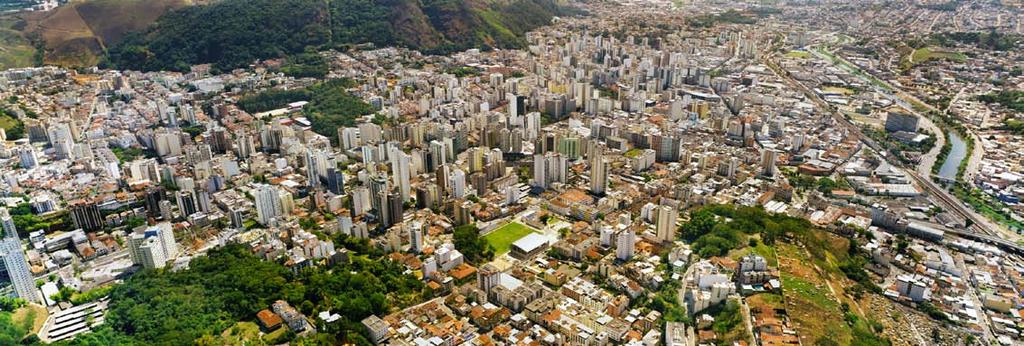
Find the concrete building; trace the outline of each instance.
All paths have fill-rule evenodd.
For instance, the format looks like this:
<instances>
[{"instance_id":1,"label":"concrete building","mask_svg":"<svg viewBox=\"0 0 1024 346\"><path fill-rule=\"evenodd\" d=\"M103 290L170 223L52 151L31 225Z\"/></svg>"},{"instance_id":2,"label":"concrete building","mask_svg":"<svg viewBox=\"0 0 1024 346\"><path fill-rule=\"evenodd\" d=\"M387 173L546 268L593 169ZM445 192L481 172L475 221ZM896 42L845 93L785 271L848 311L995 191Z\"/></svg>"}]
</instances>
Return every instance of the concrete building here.
<instances>
[{"instance_id":1,"label":"concrete building","mask_svg":"<svg viewBox=\"0 0 1024 346\"><path fill-rule=\"evenodd\" d=\"M4 207L0 207L0 227L2 227L3 233L3 237L17 237L17 231L13 219L9 213L8 209Z\"/></svg>"},{"instance_id":2,"label":"concrete building","mask_svg":"<svg viewBox=\"0 0 1024 346\"><path fill-rule=\"evenodd\" d=\"M531 233L516 241L511 245L510 255L515 258L522 260L528 259L547 250L550 245L546 237L537 233Z\"/></svg>"},{"instance_id":3,"label":"concrete building","mask_svg":"<svg viewBox=\"0 0 1024 346\"><path fill-rule=\"evenodd\" d=\"M919 119L917 116L911 114L896 112L892 112L887 115L885 125L885 130L888 132L897 132L901 131L910 132L917 132Z\"/></svg>"},{"instance_id":4,"label":"concrete building","mask_svg":"<svg viewBox=\"0 0 1024 346\"><path fill-rule=\"evenodd\" d=\"M676 225L676 221L678 217L678 210L672 206L664 205L658 206L658 216L656 226L656 232L657 240L664 243L667 242L671 242L675 240Z\"/></svg>"},{"instance_id":5,"label":"concrete building","mask_svg":"<svg viewBox=\"0 0 1024 346\"><path fill-rule=\"evenodd\" d=\"M761 175L767 177L774 177L776 170L776 164L778 153L775 149L766 149L762 151L761 162Z\"/></svg>"},{"instance_id":6,"label":"concrete building","mask_svg":"<svg viewBox=\"0 0 1024 346\"><path fill-rule=\"evenodd\" d=\"M74 204L70 207L70 211L75 227L88 231L94 231L101 230L104 226L104 220L96 203L90 202L82 202Z\"/></svg>"},{"instance_id":7,"label":"concrete building","mask_svg":"<svg viewBox=\"0 0 1024 346\"><path fill-rule=\"evenodd\" d=\"M367 329L367 333L371 342L378 345L382 344L388 337L388 324L375 315L371 315L360 322Z\"/></svg>"},{"instance_id":8,"label":"concrete building","mask_svg":"<svg viewBox=\"0 0 1024 346\"><path fill-rule=\"evenodd\" d=\"M259 184L254 191L255 202L257 213L259 223L265 226L271 226L273 220L282 214L281 198L276 188L270 185L264 184Z\"/></svg>"},{"instance_id":9,"label":"concrete building","mask_svg":"<svg viewBox=\"0 0 1024 346\"><path fill-rule=\"evenodd\" d=\"M771 277L767 267L767 262L764 257L751 253L741 259L737 266L736 277L737 283L744 285L759 285L768 281Z\"/></svg>"},{"instance_id":10,"label":"concrete building","mask_svg":"<svg viewBox=\"0 0 1024 346\"><path fill-rule=\"evenodd\" d=\"M621 231L616 239L616 259L624 261L628 260L634 255L636 238L635 232L631 229L627 228L628 229Z\"/></svg>"},{"instance_id":11,"label":"concrete building","mask_svg":"<svg viewBox=\"0 0 1024 346\"><path fill-rule=\"evenodd\" d=\"M0 242L0 261L2 261L4 272L9 279L12 287L14 295L30 302L38 303L40 301L31 272L19 239L16 237L9 237L5 236Z\"/></svg>"},{"instance_id":12,"label":"concrete building","mask_svg":"<svg viewBox=\"0 0 1024 346\"><path fill-rule=\"evenodd\" d=\"M145 268L161 268L165 266L168 261L177 257L178 251L178 247L173 234L172 224L164 222L153 226L141 226L135 229L133 233L129 236L128 243L129 252L134 263Z\"/></svg>"},{"instance_id":13,"label":"concrete building","mask_svg":"<svg viewBox=\"0 0 1024 346\"><path fill-rule=\"evenodd\" d=\"M600 149L597 149L594 154L591 160L590 183L590 192L596 195L603 195L607 189L608 181L608 162L604 159Z\"/></svg>"}]
</instances>

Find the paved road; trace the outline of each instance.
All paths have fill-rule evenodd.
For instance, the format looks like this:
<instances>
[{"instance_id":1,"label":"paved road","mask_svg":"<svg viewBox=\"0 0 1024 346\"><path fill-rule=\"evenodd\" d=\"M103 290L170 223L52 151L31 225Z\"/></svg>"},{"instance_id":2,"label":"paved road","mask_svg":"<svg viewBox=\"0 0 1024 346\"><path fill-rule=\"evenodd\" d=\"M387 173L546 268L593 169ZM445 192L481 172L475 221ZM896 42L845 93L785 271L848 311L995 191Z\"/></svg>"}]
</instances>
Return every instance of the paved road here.
<instances>
[{"instance_id":1,"label":"paved road","mask_svg":"<svg viewBox=\"0 0 1024 346\"><path fill-rule=\"evenodd\" d=\"M970 137L974 144L973 150L969 157L969 160L963 176L963 181L968 182L974 181L974 177L980 169L981 162L985 154L984 143L984 139L973 130L968 130Z\"/></svg>"},{"instance_id":2,"label":"paved road","mask_svg":"<svg viewBox=\"0 0 1024 346\"><path fill-rule=\"evenodd\" d=\"M942 131L930 118L919 115L919 123L921 127L931 132L936 139L935 144L929 151L921 156L918 168L918 173L924 176L930 176L932 168L936 162L939 154L946 141L944 134ZM911 110L912 113L917 113Z\"/></svg>"}]
</instances>

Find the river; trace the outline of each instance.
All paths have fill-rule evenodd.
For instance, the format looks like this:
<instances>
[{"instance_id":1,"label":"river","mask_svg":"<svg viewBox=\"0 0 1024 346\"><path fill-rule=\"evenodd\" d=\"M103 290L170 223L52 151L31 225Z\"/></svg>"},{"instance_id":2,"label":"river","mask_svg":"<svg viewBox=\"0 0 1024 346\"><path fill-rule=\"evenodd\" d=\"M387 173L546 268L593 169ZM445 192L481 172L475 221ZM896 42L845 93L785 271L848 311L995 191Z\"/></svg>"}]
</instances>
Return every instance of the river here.
<instances>
[{"instance_id":1,"label":"river","mask_svg":"<svg viewBox=\"0 0 1024 346\"><path fill-rule=\"evenodd\" d=\"M949 180L955 180L960 164L967 155L966 151L967 147L966 142L959 136L957 132L948 129L949 138L951 145L951 149L946 159L941 166L938 174L941 178Z\"/></svg>"}]
</instances>

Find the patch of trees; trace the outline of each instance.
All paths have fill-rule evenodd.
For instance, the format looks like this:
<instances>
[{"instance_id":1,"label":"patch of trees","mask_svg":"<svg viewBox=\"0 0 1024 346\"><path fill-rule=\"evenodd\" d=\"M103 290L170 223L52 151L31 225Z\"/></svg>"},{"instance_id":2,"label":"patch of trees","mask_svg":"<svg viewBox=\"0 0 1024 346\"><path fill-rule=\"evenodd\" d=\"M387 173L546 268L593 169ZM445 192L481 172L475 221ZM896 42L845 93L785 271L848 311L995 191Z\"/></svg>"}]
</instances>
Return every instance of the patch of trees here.
<instances>
[{"instance_id":1,"label":"patch of trees","mask_svg":"<svg viewBox=\"0 0 1024 346\"><path fill-rule=\"evenodd\" d=\"M26 332L24 329L14 323L11 312L0 312L0 344L7 345L14 345L19 344Z\"/></svg>"},{"instance_id":2,"label":"patch of trees","mask_svg":"<svg viewBox=\"0 0 1024 346\"><path fill-rule=\"evenodd\" d=\"M7 296L2 296L4 297L0 297L0 311L9 311L7 312L13 311L26 305L27 303L25 300L20 298Z\"/></svg>"},{"instance_id":3,"label":"patch of trees","mask_svg":"<svg viewBox=\"0 0 1024 346\"><path fill-rule=\"evenodd\" d=\"M319 46L330 42L326 2L303 0L230 0L214 2L207 5L189 6L169 12L158 19L157 23L144 32L128 34L121 43L110 48L108 52L108 62L122 69L150 71L157 70L187 71L190 65L212 62L217 69L226 70L247 66L257 59L278 58L301 52L308 46Z\"/></svg>"},{"instance_id":4,"label":"patch of trees","mask_svg":"<svg viewBox=\"0 0 1024 346\"><path fill-rule=\"evenodd\" d=\"M254 113L267 111L284 107L290 103L298 101L310 101L303 108L304 114L311 123L313 131L336 140L337 136L337 128L354 126L357 117L373 113L375 109L358 97L346 91L357 84L350 79L333 79L302 89L280 90L274 89L244 96L237 102L238 106L247 112Z\"/></svg>"},{"instance_id":5,"label":"patch of trees","mask_svg":"<svg viewBox=\"0 0 1024 346\"><path fill-rule=\"evenodd\" d=\"M454 238L453 243L456 249L460 251L466 258L470 262L475 263L479 263L493 259L494 255L494 249L484 238L480 236L480 232L475 224L470 224L459 226L454 229Z\"/></svg>"},{"instance_id":6,"label":"patch of trees","mask_svg":"<svg viewBox=\"0 0 1024 346\"><path fill-rule=\"evenodd\" d=\"M1024 91L1018 90L1003 90L997 93L990 93L977 96L977 100L987 103L995 103L1017 112L1024 112ZM1024 127L1021 121L1017 120L1009 120L1006 125L1015 130ZM1011 125L1010 121L1014 121Z\"/></svg>"},{"instance_id":7,"label":"patch of trees","mask_svg":"<svg viewBox=\"0 0 1024 346\"><path fill-rule=\"evenodd\" d=\"M1024 121L1013 119L1007 119L1004 124L1007 129L1015 134L1020 135L1024 135Z\"/></svg>"},{"instance_id":8,"label":"patch of trees","mask_svg":"<svg viewBox=\"0 0 1024 346\"><path fill-rule=\"evenodd\" d=\"M372 106L368 104L358 97L349 93L346 89L354 86L355 82L349 79L334 79L313 86L309 88L311 95L309 103L304 106L303 111L311 123L313 131L336 140L337 136L337 128L354 126L356 117L373 113L375 111Z\"/></svg>"},{"instance_id":9,"label":"patch of trees","mask_svg":"<svg viewBox=\"0 0 1024 346\"><path fill-rule=\"evenodd\" d=\"M236 102L237 106L249 113L257 113L282 108L291 103L299 101L308 101L311 96L310 92L305 89L271 89L257 93L245 95Z\"/></svg>"},{"instance_id":10,"label":"patch of trees","mask_svg":"<svg viewBox=\"0 0 1024 346\"><path fill-rule=\"evenodd\" d=\"M646 306L652 310L662 312L664 320L672 322L692 322L692 320L687 314L684 306L680 305L679 294L679 290L682 284L677 280L667 280L662 286L650 299Z\"/></svg>"},{"instance_id":11,"label":"patch of trees","mask_svg":"<svg viewBox=\"0 0 1024 346\"><path fill-rule=\"evenodd\" d=\"M107 322L114 330L124 334L139 342L162 345L189 344L203 335L219 333L239 320L252 319L259 310L266 308L275 300L284 298L288 289L292 287L290 274L283 266L262 260L252 255L243 246L233 245L210 253L208 257L200 257L191 261L189 269L176 272L147 270L136 274L122 285L117 286L112 290Z\"/></svg>"},{"instance_id":12,"label":"patch of trees","mask_svg":"<svg viewBox=\"0 0 1024 346\"><path fill-rule=\"evenodd\" d=\"M929 302L925 301L920 303L917 305L918 309L926 314L933 319L940 321L947 322L949 321L949 317L941 310L933 305Z\"/></svg>"},{"instance_id":13,"label":"patch of trees","mask_svg":"<svg viewBox=\"0 0 1024 346\"><path fill-rule=\"evenodd\" d=\"M136 147L123 148L117 147L113 147L111 150L117 159L118 158L121 162L128 162L133 161L141 157L152 158L157 158L158 154L153 150Z\"/></svg>"},{"instance_id":14,"label":"patch of trees","mask_svg":"<svg viewBox=\"0 0 1024 346\"><path fill-rule=\"evenodd\" d=\"M61 212L53 213L41 216L33 213L29 202L19 203L16 207L8 209L20 237L25 238L32 232L40 230L48 232L69 229L70 221L67 216L67 212Z\"/></svg>"},{"instance_id":15,"label":"patch of trees","mask_svg":"<svg viewBox=\"0 0 1024 346\"><path fill-rule=\"evenodd\" d=\"M305 53L294 55L288 58L285 64L279 70L286 75L297 78L324 78L329 71L329 67L325 58L315 53Z\"/></svg>"},{"instance_id":16,"label":"patch of trees","mask_svg":"<svg viewBox=\"0 0 1024 346\"><path fill-rule=\"evenodd\" d=\"M743 314L740 310L740 307L736 300L729 299L726 304L720 305L715 307L714 310L720 310L714 313L715 320L711 328L719 335L724 335L738 327L743 321Z\"/></svg>"},{"instance_id":17,"label":"patch of trees","mask_svg":"<svg viewBox=\"0 0 1024 346\"><path fill-rule=\"evenodd\" d=\"M0 107L0 125L3 125L7 140L17 140L23 138L25 134L24 123L14 114Z\"/></svg>"},{"instance_id":18,"label":"patch of trees","mask_svg":"<svg viewBox=\"0 0 1024 346\"><path fill-rule=\"evenodd\" d=\"M869 292L877 294L882 294L882 289L874 283L864 268L870 262L865 254L863 254L855 238L851 238L848 244L847 257L841 261L838 267L843 273L848 278L857 284L847 287L847 291L857 299L861 298L865 292Z\"/></svg>"},{"instance_id":19,"label":"patch of trees","mask_svg":"<svg viewBox=\"0 0 1024 346\"><path fill-rule=\"evenodd\" d=\"M442 72L454 75L454 76L459 78L471 76L477 76L481 75L481 69L468 66L460 66L456 67L445 68Z\"/></svg>"},{"instance_id":20,"label":"patch of trees","mask_svg":"<svg viewBox=\"0 0 1024 346\"><path fill-rule=\"evenodd\" d=\"M205 126L200 124L192 124L192 125L181 127L182 132L189 134L191 138L195 139L194 138L199 135L206 131Z\"/></svg>"},{"instance_id":21,"label":"patch of trees","mask_svg":"<svg viewBox=\"0 0 1024 346\"><path fill-rule=\"evenodd\" d=\"M329 11L330 19L332 23L333 43L338 46L347 44L370 43L380 46L395 45L400 41L391 22L393 8L409 4L402 4L405 0L343 0L341 1L331 1Z\"/></svg>"},{"instance_id":22,"label":"patch of trees","mask_svg":"<svg viewBox=\"0 0 1024 346\"><path fill-rule=\"evenodd\" d=\"M774 244L775 240L786 234L800 235L807 232L813 228L809 221L803 219L781 214L772 214L759 207L736 206L730 205L709 205L690 212L690 219L680 227L680 234L683 239L692 243L693 251L703 257L723 256L731 250L743 247L747 244L746 240L748 235L760 234L762 241L768 245Z\"/></svg>"},{"instance_id":23,"label":"patch of trees","mask_svg":"<svg viewBox=\"0 0 1024 346\"><path fill-rule=\"evenodd\" d=\"M710 28L719 23L734 24L754 24L758 21L756 19L736 10L729 10L720 14L710 14L698 16L690 19L687 22L689 26L699 28Z\"/></svg>"}]
</instances>

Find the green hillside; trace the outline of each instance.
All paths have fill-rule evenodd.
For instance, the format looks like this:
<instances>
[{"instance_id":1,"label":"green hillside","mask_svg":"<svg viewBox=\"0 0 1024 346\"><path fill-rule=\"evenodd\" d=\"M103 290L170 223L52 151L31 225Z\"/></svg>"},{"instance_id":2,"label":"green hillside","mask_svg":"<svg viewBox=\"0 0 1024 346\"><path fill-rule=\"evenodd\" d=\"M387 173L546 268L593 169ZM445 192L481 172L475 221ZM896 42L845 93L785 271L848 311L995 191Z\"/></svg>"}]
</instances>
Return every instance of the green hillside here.
<instances>
[{"instance_id":1,"label":"green hillside","mask_svg":"<svg viewBox=\"0 0 1024 346\"><path fill-rule=\"evenodd\" d=\"M165 14L145 31L127 35L121 43L108 48L108 65L125 69L144 70L184 70L191 64L210 63L221 69L242 67L257 59L277 58L301 52L308 48L343 48L351 44L372 43L379 46L400 45L435 53L442 53L474 47L517 47L523 44L522 33L548 22L563 10L551 0L514 0L501 2L477 0L225 0L213 4L188 7Z\"/></svg>"}]
</instances>

